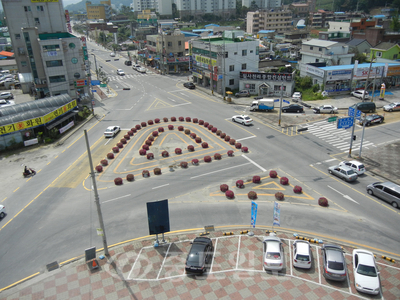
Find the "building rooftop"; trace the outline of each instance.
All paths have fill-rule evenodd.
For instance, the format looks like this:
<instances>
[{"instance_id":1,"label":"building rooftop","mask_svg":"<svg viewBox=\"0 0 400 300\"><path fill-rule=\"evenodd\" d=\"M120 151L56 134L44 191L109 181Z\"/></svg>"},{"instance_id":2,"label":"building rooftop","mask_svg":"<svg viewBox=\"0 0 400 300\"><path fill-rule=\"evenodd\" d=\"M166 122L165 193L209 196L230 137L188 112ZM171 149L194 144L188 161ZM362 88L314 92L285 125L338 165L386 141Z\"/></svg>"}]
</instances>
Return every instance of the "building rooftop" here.
<instances>
[{"instance_id":1,"label":"building rooftop","mask_svg":"<svg viewBox=\"0 0 400 300\"><path fill-rule=\"evenodd\" d=\"M336 42L329 41L317 39L313 39L302 43L304 45L312 46L329 47L334 45L338 43Z\"/></svg>"},{"instance_id":2,"label":"building rooftop","mask_svg":"<svg viewBox=\"0 0 400 300\"><path fill-rule=\"evenodd\" d=\"M397 45L396 43L384 42L379 43L381 44L376 45L376 46L371 48L371 49L388 50L393 47Z\"/></svg>"},{"instance_id":3,"label":"building rooftop","mask_svg":"<svg viewBox=\"0 0 400 300\"><path fill-rule=\"evenodd\" d=\"M61 32L59 33L49 33L39 34L39 39L42 40L60 39L61 38L73 38L77 37L67 32Z\"/></svg>"},{"instance_id":4,"label":"building rooftop","mask_svg":"<svg viewBox=\"0 0 400 300\"><path fill-rule=\"evenodd\" d=\"M350 46L356 46L362 43L363 42L367 40L364 39L353 39L349 41L346 44Z\"/></svg>"},{"instance_id":5,"label":"building rooftop","mask_svg":"<svg viewBox=\"0 0 400 300\"><path fill-rule=\"evenodd\" d=\"M334 66L320 67L321 70L337 70L350 69L354 69L354 65L352 64L348 65L340 65ZM357 68L368 68L370 67L370 63L365 63L361 64L358 64ZM377 67L381 67L386 65L386 63L372 63L372 68ZM392 66L400 66L400 63L390 63L387 65Z\"/></svg>"}]
</instances>

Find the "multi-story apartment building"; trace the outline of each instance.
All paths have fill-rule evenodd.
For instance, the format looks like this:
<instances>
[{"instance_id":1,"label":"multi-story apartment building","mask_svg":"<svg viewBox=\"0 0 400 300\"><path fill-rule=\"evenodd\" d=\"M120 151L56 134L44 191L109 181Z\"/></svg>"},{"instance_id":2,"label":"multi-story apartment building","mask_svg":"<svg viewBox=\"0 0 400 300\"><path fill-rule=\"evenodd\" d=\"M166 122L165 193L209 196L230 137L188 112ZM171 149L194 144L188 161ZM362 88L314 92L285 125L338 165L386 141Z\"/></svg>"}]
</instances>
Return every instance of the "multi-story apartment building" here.
<instances>
[{"instance_id":1,"label":"multi-story apartment building","mask_svg":"<svg viewBox=\"0 0 400 300\"><path fill-rule=\"evenodd\" d=\"M100 4L92 4L91 1L86 1L86 5L87 17L88 20L104 20L106 21L111 19L111 0L104 0L106 1L101 1Z\"/></svg>"},{"instance_id":2,"label":"multi-story apartment building","mask_svg":"<svg viewBox=\"0 0 400 300\"><path fill-rule=\"evenodd\" d=\"M157 16L155 13L148 9L147 9L140 12L138 13L137 18L138 27L157 26L158 17Z\"/></svg>"},{"instance_id":3,"label":"multi-story apartment building","mask_svg":"<svg viewBox=\"0 0 400 300\"><path fill-rule=\"evenodd\" d=\"M253 2L259 9L272 9L277 8L282 6L282 0L242 0L242 6L244 6L248 8L252 5Z\"/></svg>"},{"instance_id":4,"label":"multi-story apartment building","mask_svg":"<svg viewBox=\"0 0 400 300\"><path fill-rule=\"evenodd\" d=\"M251 34L259 32L261 30L275 30L275 32L282 33L288 31L292 28L292 12L283 10L259 10L261 11L251 12L247 12L246 32Z\"/></svg>"},{"instance_id":5,"label":"multi-story apartment building","mask_svg":"<svg viewBox=\"0 0 400 300\"><path fill-rule=\"evenodd\" d=\"M172 5L174 1L172 0L134 0L131 5L131 6L135 12L147 10L152 10L158 13L162 16L172 16Z\"/></svg>"},{"instance_id":6,"label":"multi-story apartment building","mask_svg":"<svg viewBox=\"0 0 400 300\"><path fill-rule=\"evenodd\" d=\"M86 78L83 50L80 39L67 32L65 14L63 7L62 2L33 2L30 0L22 0L18 1L8 0L2 0L3 6L7 20L10 35L15 54L18 69L20 73L31 73L35 84L34 88L39 98L67 93L72 97L77 97L78 93L85 93L84 87L76 86L76 81L80 79L84 82Z\"/></svg>"},{"instance_id":7,"label":"multi-story apartment building","mask_svg":"<svg viewBox=\"0 0 400 300\"><path fill-rule=\"evenodd\" d=\"M232 15L236 14L236 0L175 0L176 7L180 17L187 16L195 16L207 14L211 14L220 16L226 18Z\"/></svg>"}]
</instances>

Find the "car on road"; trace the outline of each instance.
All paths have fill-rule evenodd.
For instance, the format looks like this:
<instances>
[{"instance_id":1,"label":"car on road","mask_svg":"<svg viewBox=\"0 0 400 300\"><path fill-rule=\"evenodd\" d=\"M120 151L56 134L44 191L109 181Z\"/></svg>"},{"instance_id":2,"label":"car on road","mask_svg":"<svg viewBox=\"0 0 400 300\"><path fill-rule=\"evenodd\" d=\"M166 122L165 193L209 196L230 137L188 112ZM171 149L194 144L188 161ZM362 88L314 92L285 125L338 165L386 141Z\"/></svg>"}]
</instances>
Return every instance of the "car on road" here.
<instances>
[{"instance_id":1,"label":"car on road","mask_svg":"<svg viewBox=\"0 0 400 300\"><path fill-rule=\"evenodd\" d=\"M194 83L192 82L186 82L182 85L185 87L189 89L195 89L196 87Z\"/></svg>"},{"instance_id":2,"label":"car on road","mask_svg":"<svg viewBox=\"0 0 400 300\"><path fill-rule=\"evenodd\" d=\"M115 57L117 55L113 52L111 52L110 55L111 57Z\"/></svg>"},{"instance_id":3,"label":"car on road","mask_svg":"<svg viewBox=\"0 0 400 300\"><path fill-rule=\"evenodd\" d=\"M301 92L295 92L292 96L292 101L295 102L301 101L302 96Z\"/></svg>"},{"instance_id":4,"label":"car on road","mask_svg":"<svg viewBox=\"0 0 400 300\"><path fill-rule=\"evenodd\" d=\"M122 76L125 75L125 72L121 69L118 69L116 73L118 73L116 74Z\"/></svg>"},{"instance_id":5,"label":"car on road","mask_svg":"<svg viewBox=\"0 0 400 300\"><path fill-rule=\"evenodd\" d=\"M350 161L343 161L339 163L339 166L346 166L354 170L357 174L357 175L361 175L365 173L365 167L361 162L354 160Z\"/></svg>"},{"instance_id":6,"label":"car on road","mask_svg":"<svg viewBox=\"0 0 400 300\"><path fill-rule=\"evenodd\" d=\"M0 205L0 219L4 218L6 214L6 210L4 205Z\"/></svg>"},{"instance_id":7,"label":"car on road","mask_svg":"<svg viewBox=\"0 0 400 300\"><path fill-rule=\"evenodd\" d=\"M127 61L124 62L125 65L130 66L132 65L132 61L127 60Z\"/></svg>"},{"instance_id":8,"label":"car on road","mask_svg":"<svg viewBox=\"0 0 400 300\"><path fill-rule=\"evenodd\" d=\"M185 265L185 269L186 273L199 274L203 274L206 270L208 265L211 263L213 251L214 249L213 244L211 239L207 237L197 237L193 240L192 245L187 257Z\"/></svg>"},{"instance_id":9,"label":"car on road","mask_svg":"<svg viewBox=\"0 0 400 300\"><path fill-rule=\"evenodd\" d=\"M351 168L347 166L342 166L336 165L338 166L332 166L328 168L328 172L340 178L349 182L357 180L358 176L356 172Z\"/></svg>"},{"instance_id":10,"label":"car on road","mask_svg":"<svg viewBox=\"0 0 400 300\"><path fill-rule=\"evenodd\" d=\"M253 124L253 121L249 116L245 115L236 115L232 117L232 121L239 123L243 125L249 125Z\"/></svg>"},{"instance_id":11,"label":"car on road","mask_svg":"<svg viewBox=\"0 0 400 300\"><path fill-rule=\"evenodd\" d=\"M265 271L282 271L284 264L284 258L283 245L281 239L276 236L268 236L264 238L263 245L264 267Z\"/></svg>"},{"instance_id":12,"label":"car on road","mask_svg":"<svg viewBox=\"0 0 400 300\"><path fill-rule=\"evenodd\" d=\"M395 102L391 103L387 105L383 106L383 110L386 111L390 112L395 111L400 111L400 102Z\"/></svg>"},{"instance_id":13,"label":"car on road","mask_svg":"<svg viewBox=\"0 0 400 300\"><path fill-rule=\"evenodd\" d=\"M137 68L137 71L141 73L146 73L147 69L146 68L141 66L142 67Z\"/></svg>"},{"instance_id":14,"label":"car on road","mask_svg":"<svg viewBox=\"0 0 400 300\"><path fill-rule=\"evenodd\" d=\"M295 240L293 244L293 266L297 268L310 269L312 265L312 257L310 243L307 241L299 240Z\"/></svg>"},{"instance_id":15,"label":"car on road","mask_svg":"<svg viewBox=\"0 0 400 300\"><path fill-rule=\"evenodd\" d=\"M352 92L351 91L351 95L357 98L358 98L362 99L364 92L365 94L364 99L369 99L369 95L368 91L365 93L365 90L357 90Z\"/></svg>"},{"instance_id":16,"label":"car on road","mask_svg":"<svg viewBox=\"0 0 400 300\"><path fill-rule=\"evenodd\" d=\"M313 108L313 112L317 114L329 114L338 113L338 108L333 106L334 105L321 105L323 106Z\"/></svg>"},{"instance_id":17,"label":"car on road","mask_svg":"<svg viewBox=\"0 0 400 300\"><path fill-rule=\"evenodd\" d=\"M104 133L105 138L106 137L113 137L121 130L120 127L121 126L108 126Z\"/></svg>"},{"instance_id":18,"label":"car on road","mask_svg":"<svg viewBox=\"0 0 400 300\"><path fill-rule=\"evenodd\" d=\"M13 99L14 97L12 93L10 92L2 92L0 95L0 99L4 99L6 100Z\"/></svg>"},{"instance_id":19,"label":"car on road","mask_svg":"<svg viewBox=\"0 0 400 300\"><path fill-rule=\"evenodd\" d=\"M376 295L380 294L380 286L379 273L375 261L374 255L372 252L362 249L354 249L352 254L353 258L354 283L357 291L369 294Z\"/></svg>"},{"instance_id":20,"label":"car on road","mask_svg":"<svg viewBox=\"0 0 400 300\"><path fill-rule=\"evenodd\" d=\"M368 194L373 195L387 202L393 206L395 208L399 208L400 206L400 186L392 182L377 182L370 184L367 186L367 190Z\"/></svg>"},{"instance_id":21,"label":"car on road","mask_svg":"<svg viewBox=\"0 0 400 300\"><path fill-rule=\"evenodd\" d=\"M290 104L290 105L282 107L282 112L287 113L285 112L289 112L302 113L304 110L303 106L296 104Z\"/></svg>"},{"instance_id":22,"label":"car on road","mask_svg":"<svg viewBox=\"0 0 400 300\"><path fill-rule=\"evenodd\" d=\"M240 90L239 92L235 93L235 97L250 97L250 92L247 90Z\"/></svg>"},{"instance_id":23,"label":"car on road","mask_svg":"<svg viewBox=\"0 0 400 300\"><path fill-rule=\"evenodd\" d=\"M133 69L137 71L141 66L138 64L136 64L132 66L132 70Z\"/></svg>"},{"instance_id":24,"label":"car on road","mask_svg":"<svg viewBox=\"0 0 400 300\"><path fill-rule=\"evenodd\" d=\"M321 253L323 264L323 274L325 278L330 280L337 281L344 281L347 279L346 262L343 253L343 249L336 245L329 244L325 244L321 249Z\"/></svg>"},{"instance_id":25,"label":"car on road","mask_svg":"<svg viewBox=\"0 0 400 300\"><path fill-rule=\"evenodd\" d=\"M365 126L368 126L376 124L380 124L384 122L384 117L381 115L374 114L372 115L367 115L365 119L363 118L361 118L359 124L362 126L365 120Z\"/></svg>"},{"instance_id":26,"label":"car on road","mask_svg":"<svg viewBox=\"0 0 400 300\"><path fill-rule=\"evenodd\" d=\"M11 100L0 99L0 107L5 107L15 105L15 102Z\"/></svg>"}]
</instances>

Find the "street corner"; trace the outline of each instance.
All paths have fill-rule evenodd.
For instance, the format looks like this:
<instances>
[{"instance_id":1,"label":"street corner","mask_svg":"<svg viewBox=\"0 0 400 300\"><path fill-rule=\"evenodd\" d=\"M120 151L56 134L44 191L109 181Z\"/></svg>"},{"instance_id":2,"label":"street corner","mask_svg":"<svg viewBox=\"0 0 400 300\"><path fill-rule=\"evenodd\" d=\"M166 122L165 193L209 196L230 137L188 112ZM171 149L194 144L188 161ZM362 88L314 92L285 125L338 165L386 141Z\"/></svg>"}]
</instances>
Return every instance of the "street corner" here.
<instances>
[{"instance_id":1,"label":"street corner","mask_svg":"<svg viewBox=\"0 0 400 300\"><path fill-rule=\"evenodd\" d=\"M207 122L193 118L173 117L169 119L164 118L162 124L160 119L150 120L136 125L129 130L120 139L121 133L118 138L111 141L116 145L109 143L108 148L112 147L109 153L103 152L103 156L92 160L98 164L96 168L99 188L109 187L114 183L119 185L125 181L132 181L141 178L146 178L178 171L183 175L184 170L198 165L204 166L209 163L235 156L236 153L249 152L247 147L238 142L232 137ZM89 181L84 186L90 186Z\"/></svg>"}]
</instances>

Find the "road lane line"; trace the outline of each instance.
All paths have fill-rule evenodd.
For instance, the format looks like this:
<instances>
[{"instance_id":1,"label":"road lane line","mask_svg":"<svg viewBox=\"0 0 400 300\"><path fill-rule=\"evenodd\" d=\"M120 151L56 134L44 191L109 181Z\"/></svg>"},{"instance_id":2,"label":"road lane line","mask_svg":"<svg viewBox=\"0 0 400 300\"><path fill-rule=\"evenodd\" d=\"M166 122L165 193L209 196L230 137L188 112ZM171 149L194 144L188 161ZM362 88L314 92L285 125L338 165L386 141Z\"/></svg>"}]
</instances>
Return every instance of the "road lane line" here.
<instances>
[{"instance_id":1,"label":"road lane line","mask_svg":"<svg viewBox=\"0 0 400 300\"><path fill-rule=\"evenodd\" d=\"M189 103L184 103L171 106L174 107L185 105L191 104L190 101Z\"/></svg>"},{"instance_id":2,"label":"road lane line","mask_svg":"<svg viewBox=\"0 0 400 300\"><path fill-rule=\"evenodd\" d=\"M127 197L131 196L131 194L127 194L129 195L126 195L119 197L104 201L100 202L102 203L105 203L121 199Z\"/></svg>"},{"instance_id":3,"label":"road lane line","mask_svg":"<svg viewBox=\"0 0 400 300\"><path fill-rule=\"evenodd\" d=\"M251 163L244 163L246 164L236 165L236 166L223 169L216 171L211 172L199 175L191 177L190 179L192 179L200 177L209 175L215 173L220 172L231 169L239 167L250 164Z\"/></svg>"},{"instance_id":4,"label":"road lane line","mask_svg":"<svg viewBox=\"0 0 400 300\"><path fill-rule=\"evenodd\" d=\"M268 171L262 167L258 164L243 154L242 155L242 156L257 167L259 168L264 172Z\"/></svg>"},{"instance_id":5,"label":"road lane line","mask_svg":"<svg viewBox=\"0 0 400 300\"><path fill-rule=\"evenodd\" d=\"M257 136L251 136L249 137L248 137L236 140L236 142L238 142L244 140L245 140L256 137Z\"/></svg>"},{"instance_id":6,"label":"road lane line","mask_svg":"<svg viewBox=\"0 0 400 300\"><path fill-rule=\"evenodd\" d=\"M324 162L336 161L338 159L334 158L332 159L331 159L323 161Z\"/></svg>"},{"instance_id":7,"label":"road lane line","mask_svg":"<svg viewBox=\"0 0 400 300\"><path fill-rule=\"evenodd\" d=\"M17 187L19 188L17 188L12 192L14 193L21 187Z\"/></svg>"},{"instance_id":8,"label":"road lane line","mask_svg":"<svg viewBox=\"0 0 400 300\"><path fill-rule=\"evenodd\" d=\"M154 187L151 189L156 189L167 186L170 184L165 184L160 186Z\"/></svg>"}]
</instances>

